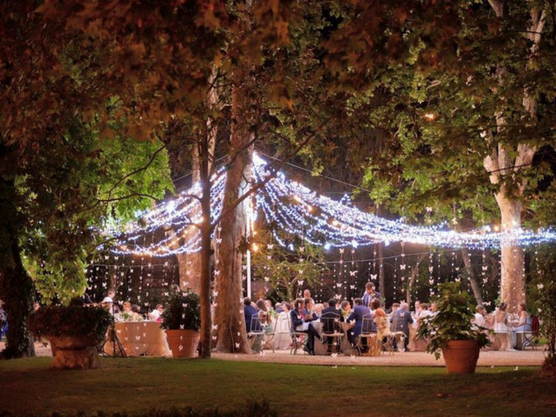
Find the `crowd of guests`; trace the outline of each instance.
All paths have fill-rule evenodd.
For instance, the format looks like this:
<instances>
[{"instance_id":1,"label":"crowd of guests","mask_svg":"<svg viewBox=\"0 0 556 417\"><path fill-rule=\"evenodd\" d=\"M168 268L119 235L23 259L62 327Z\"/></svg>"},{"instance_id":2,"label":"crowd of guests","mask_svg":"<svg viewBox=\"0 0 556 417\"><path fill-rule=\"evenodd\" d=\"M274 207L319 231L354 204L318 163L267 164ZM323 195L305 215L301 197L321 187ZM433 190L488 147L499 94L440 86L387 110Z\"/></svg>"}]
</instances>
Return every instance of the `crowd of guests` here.
<instances>
[{"instance_id":1,"label":"crowd of guests","mask_svg":"<svg viewBox=\"0 0 556 417\"><path fill-rule=\"evenodd\" d=\"M513 350L520 347L523 341L518 340L518 335L533 331L533 322L534 318L529 314L526 303L519 303L517 309L517 313L513 315L507 312L507 306L505 302L501 302L497 307L495 311L488 313L483 305L476 306L476 312L474 318L474 322L477 327L484 329L492 334L492 340L496 348L500 348L506 350ZM497 334L501 337L501 346L497 346Z\"/></svg>"},{"instance_id":2,"label":"crowd of guests","mask_svg":"<svg viewBox=\"0 0 556 417\"><path fill-rule=\"evenodd\" d=\"M306 334L305 352L315 355L315 344L317 340L327 343L327 351L332 353L332 337L327 337L325 333L341 331L341 323L346 323L348 328L347 337L351 347L359 346L363 353L369 349L366 338L360 339L361 333L375 333L378 340L382 340L393 332L403 333L406 347L409 339L409 326L414 322L406 303L394 304L392 310L388 312L383 309L381 295L375 288L374 284L369 282L365 287L364 295L353 300L353 307L348 300L339 302L335 297L324 303L315 303L309 289L304 290L303 297L289 302L277 303L273 306L269 300L259 300L255 303L249 298L244 298L244 314L247 333L258 339L253 341L253 351L259 351L262 347L262 334L267 329L274 329L274 333ZM319 331L330 316L335 318L336 328L325 329L322 336ZM281 328L284 322L291 328L285 330ZM272 322L272 316L277 322L273 328ZM282 345L275 348L284 348Z\"/></svg>"},{"instance_id":3,"label":"crowd of guests","mask_svg":"<svg viewBox=\"0 0 556 417\"><path fill-rule=\"evenodd\" d=\"M114 322L135 321L143 321L145 320L162 322L162 318L161 316L164 310L164 306L161 304L157 304L155 308L149 313L144 315L141 313L139 305L133 304L129 301L123 302L121 310L118 303L115 302L115 290L109 290L107 296L101 301L100 305L105 307L114 317Z\"/></svg>"},{"instance_id":4,"label":"crowd of guests","mask_svg":"<svg viewBox=\"0 0 556 417\"><path fill-rule=\"evenodd\" d=\"M351 346L360 346L362 353L371 347L366 345L368 338L360 338L362 333L376 333L376 339L383 340L388 336L393 335L392 341L394 349L401 351L426 351L427 340L417 338L418 331L425 319L436 314L436 304L416 301L412 312L407 302L393 303L389 311L383 308L381 293L376 291L374 284L368 282L362 296L353 300L353 307L347 299L340 302L335 298L323 303L315 304L309 290L305 290L302 297L289 302L277 303L273 306L269 300L259 300L253 303L250 298L244 298L244 313L247 333L257 333L260 341L254 341L253 350L258 351L264 347L260 333L269 332L274 333L288 333L288 329L283 328L284 323L288 323L290 334L306 334L306 340L304 348L308 354L315 354L315 343L321 341L328 344L327 352L331 352L330 339L319 332L326 317L330 315L337 317L337 323L344 323L348 328L346 335ZM484 306L479 305L473 320L474 325L486 332L494 339L496 333L506 333L508 337L507 349L512 350L517 346L516 334L532 331L532 320L525 303L518 305L518 314L514 317L506 312L506 304L501 302L497 309L489 315ZM288 347L276 342L274 347L283 349ZM341 331L339 325L336 330Z\"/></svg>"}]
</instances>

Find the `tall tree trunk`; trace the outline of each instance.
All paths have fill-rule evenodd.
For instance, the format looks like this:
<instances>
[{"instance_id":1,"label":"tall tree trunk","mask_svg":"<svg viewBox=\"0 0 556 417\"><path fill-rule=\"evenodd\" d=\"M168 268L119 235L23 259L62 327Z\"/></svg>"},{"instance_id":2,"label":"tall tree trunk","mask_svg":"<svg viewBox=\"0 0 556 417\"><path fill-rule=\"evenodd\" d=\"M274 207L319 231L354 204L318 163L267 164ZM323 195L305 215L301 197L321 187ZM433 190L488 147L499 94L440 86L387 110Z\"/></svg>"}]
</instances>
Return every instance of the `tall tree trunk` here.
<instances>
[{"instance_id":1,"label":"tall tree trunk","mask_svg":"<svg viewBox=\"0 0 556 417\"><path fill-rule=\"evenodd\" d=\"M34 346L26 327L26 320L33 307L33 301L32 297L34 286L31 278L23 266L21 257L17 231L14 225L19 223L15 220L17 216L17 209L14 204L15 198L15 184L13 179L0 179L0 297L5 303L4 307L8 320L7 342L4 350L0 353L1 357L9 359L35 356ZM5 156L6 148L0 143L0 160Z\"/></svg>"},{"instance_id":2,"label":"tall tree trunk","mask_svg":"<svg viewBox=\"0 0 556 417\"><path fill-rule=\"evenodd\" d=\"M200 294L201 290L202 255L200 251L195 253L186 253L177 255L180 280L180 286L182 290L190 289L195 292ZM200 141L208 140L208 152L205 156L208 160L208 174L212 171L214 160L214 155L216 142L216 138L218 130L216 121L209 117L207 117L205 136L198 139ZM209 109L214 108L218 102L218 92L216 80L216 70L214 68L209 80L208 92L206 102ZM198 146L194 146L192 158L192 185L201 180L201 172L202 158ZM189 241L196 233L197 229L192 227L187 229L184 237L184 241Z\"/></svg>"},{"instance_id":3,"label":"tall tree trunk","mask_svg":"<svg viewBox=\"0 0 556 417\"><path fill-rule=\"evenodd\" d=\"M525 301L524 253L522 248L509 241L504 241L501 247L501 299L507 303L509 312L517 312L517 303ZM516 149L508 150L502 144L498 144L491 155L485 158L484 165L490 175L490 181L494 184L501 184L505 177L513 175L520 170L531 165L536 149L526 144L519 144ZM521 213L522 205L519 200L523 193L527 184L526 180L522 180L517 185L515 190L509 191L503 183L495 197L501 212L502 231L510 231L521 227ZM531 57L530 65L534 65L534 56L538 49L545 23L545 10L537 9L535 4L531 1L530 23L525 36L532 42L530 52ZM523 94L523 107L532 120L536 120L537 112L537 100L524 89ZM502 17L505 13L503 1L498 0L488 0L492 7L497 17ZM502 131L506 124L501 112L497 117L497 131ZM497 74L501 83L505 74L505 68L500 68ZM509 155L515 153L515 158Z\"/></svg>"},{"instance_id":4,"label":"tall tree trunk","mask_svg":"<svg viewBox=\"0 0 556 417\"><path fill-rule=\"evenodd\" d=\"M510 312L517 312L517 307L519 303L525 302L526 298L525 287L524 264L524 249L510 240L502 241L501 254L501 288L500 299L507 303ZM507 198L504 193L498 193L496 197L501 213L502 231L510 231L521 225L521 216L522 206L521 202Z\"/></svg>"},{"instance_id":5,"label":"tall tree trunk","mask_svg":"<svg viewBox=\"0 0 556 417\"><path fill-rule=\"evenodd\" d=\"M242 254L238 249L240 241L245 232L246 218L246 201L234 208L237 201L243 193L249 179L253 148L250 144L254 135L249 132L250 120L249 114L250 110L249 92L246 86L246 71L237 70L234 76L234 85L232 93L232 116L230 162L225 187L225 194L223 206L223 217L220 223L220 242L217 256L216 303L214 320L217 325L215 333L217 339L216 350L220 352L233 352L248 353L252 350L248 344L242 303L241 299L243 294L242 275Z\"/></svg>"},{"instance_id":6,"label":"tall tree trunk","mask_svg":"<svg viewBox=\"0 0 556 417\"><path fill-rule=\"evenodd\" d=\"M210 293L211 285L211 275L210 264L212 254L211 243L211 233L213 229L211 223L211 199L210 195L211 189L209 163L209 154L208 139L201 141L200 151L201 161L201 183L202 187L201 204L201 208L203 215L200 227L201 235L201 242L200 261L201 265L200 276L200 290L199 292L201 304L201 331L199 347L199 356L202 358L210 358L211 354L211 330L212 326Z\"/></svg>"},{"instance_id":7,"label":"tall tree trunk","mask_svg":"<svg viewBox=\"0 0 556 417\"><path fill-rule=\"evenodd\" d=\"M462 248L461 251L464 263L470 282L471 287L476 301L478 305L482 305L484 301L483 300L481 289L478 283L477 278L474 272L472 263L469 257L469 252L467 248Z\"/></svg>"}]
</instances>

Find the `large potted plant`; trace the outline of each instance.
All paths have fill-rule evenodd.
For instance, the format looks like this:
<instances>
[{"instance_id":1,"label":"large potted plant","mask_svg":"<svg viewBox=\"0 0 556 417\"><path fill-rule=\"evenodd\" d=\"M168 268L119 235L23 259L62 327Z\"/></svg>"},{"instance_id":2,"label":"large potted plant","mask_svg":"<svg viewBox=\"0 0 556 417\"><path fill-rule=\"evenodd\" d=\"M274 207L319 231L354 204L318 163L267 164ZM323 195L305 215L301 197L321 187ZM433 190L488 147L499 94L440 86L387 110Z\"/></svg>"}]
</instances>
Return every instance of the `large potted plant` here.
<instances>
[{"instance_id":1,"label":"large potted plant","mask_svg":"<svg viewBox=\"0 0 556 417\"><path fill-rule=\"evenodd\" d=\"M481 348L488 345L489 341L486 329L478 328L472 323L473 315L470 297L467 292L463 292L459 282L439 284L440 294L436 300L437 304L436 314L423 320L418 333L418 338L424 338L428 340L427 352L435 354L436 359L439 359L441 350L445 361L448 373L474 373Z\"/></svg>"},{"instance_id":2,"label":"large potted plant","mask_svg":"<svg viewBox=\"0 0 556 417\"><path fill-rule=\"evenodd\" d=\"M166 331L168 343L172 352L173 357L186 358L193 358L199 342L201 321L200 304L200 298L196 293L190 292L183 292L179 290L173 290L170 295L167 306L161 316L162 320L161 328Z\"/></svg>"},{"instance_id":3,"label":"large potted plant","mask_svg":"<svg viewBox=\"0 0 556 417\"><path fill-rule=\"evenodd\" d=\"M97 346L105 339L108 328L112 323L113 319L110 313L102 307L88 307L73 299L69 306L50 306L41 308L29 315L27 322L28 330L36 337L45 338L50 342L54 358L52 368L57 369L91 369L100 367L98 359Z\"/></svg>"}]
</instances>

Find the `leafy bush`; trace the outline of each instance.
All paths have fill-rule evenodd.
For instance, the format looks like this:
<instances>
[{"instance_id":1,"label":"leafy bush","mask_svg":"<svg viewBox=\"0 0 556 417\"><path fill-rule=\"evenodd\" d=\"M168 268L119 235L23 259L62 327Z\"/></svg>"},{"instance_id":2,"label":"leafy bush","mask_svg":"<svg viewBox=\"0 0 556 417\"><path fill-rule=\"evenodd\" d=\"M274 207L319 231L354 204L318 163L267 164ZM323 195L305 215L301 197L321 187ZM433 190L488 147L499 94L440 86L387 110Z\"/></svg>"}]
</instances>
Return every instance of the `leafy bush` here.
<instances>
[{"instance_id":1,"label":"leafy bush","mask_svg":"<svg viewBox=\"0 0 556 417\"><path fill-rule=\"evenodd\" d=\"M451 283L447 282L439 285L440 294L435 301L437 302L437 313L433 316L428 317L423 320L418 333L418 338L428 338L429 342L427 348L427 352L435 354L437 360L440 356L440 350L445 347L449 341L460 340L476 340L481 348L490 343L487 335L483 329L479 329L471 322L474 316L470 296L467 292L462 292L460 282L455 282Z\"/></svg>"},{"instance_id":2,"label":"leafy bush","mask_svg":"<svg viewBox=\"0 0 556 417\"><path fill-rule=\"evenodd\" d=\"M43 336L47 337L76 336L86 336L94 338L97 340L102 340L113 320L109 312L103 307L89 307L74 305L68 306L50 306L41 308L30 315L27 321L27 325L30 332L37 337Z\"/></svg>"},{"instance_id":3,"label":"leafy bush","mask_svg":"<svg viewBox=\"0 0 556 417\"><path fill-rule=\"evenodd\" d=\"M199 331L201 326L200 300L199 295L193 292L185 293L178 290L173 290L170 295L167 307L161 315L162 319L161 329L177 330L181 329Z\"/></svg>"}]
</instances>

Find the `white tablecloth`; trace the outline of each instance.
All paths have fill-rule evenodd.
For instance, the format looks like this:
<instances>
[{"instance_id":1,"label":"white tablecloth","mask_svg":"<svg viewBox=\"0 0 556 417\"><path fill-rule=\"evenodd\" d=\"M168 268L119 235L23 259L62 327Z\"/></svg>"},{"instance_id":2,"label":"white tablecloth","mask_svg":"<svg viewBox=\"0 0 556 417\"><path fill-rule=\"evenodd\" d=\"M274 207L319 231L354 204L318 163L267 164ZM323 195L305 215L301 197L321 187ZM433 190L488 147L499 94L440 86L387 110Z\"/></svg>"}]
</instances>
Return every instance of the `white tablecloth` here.
<instances>
[{"instance_id":1,"label":"white tablecloth","mask_svg":"<svg viewBox=\"0 0 556 417\"><path fill-rule=\"evenodd\" d=\"M170 351L167 342L165 333L160 327L160 322L145 321L143 322L121 322L115 324L116 333L123 346L125 351L128 356L139 356L143 354L150 356L164 357L170 355ZM108 343L105 348L110 348Z\"/></svg>"}]
</instances>

